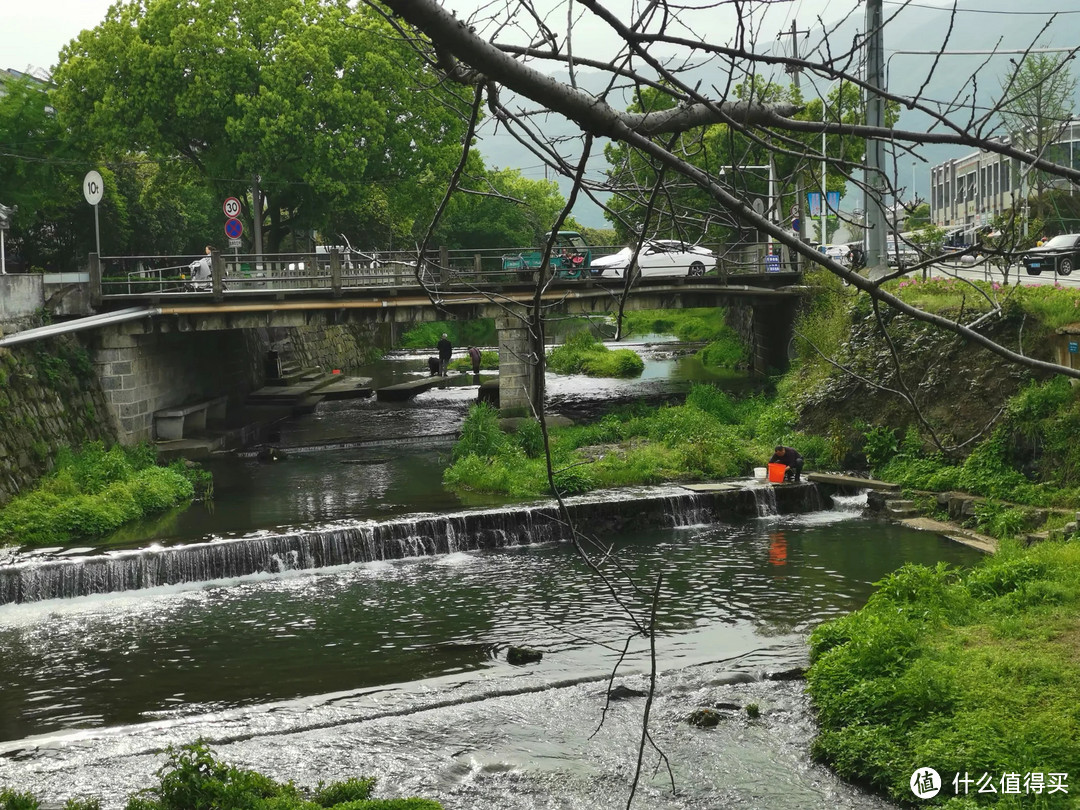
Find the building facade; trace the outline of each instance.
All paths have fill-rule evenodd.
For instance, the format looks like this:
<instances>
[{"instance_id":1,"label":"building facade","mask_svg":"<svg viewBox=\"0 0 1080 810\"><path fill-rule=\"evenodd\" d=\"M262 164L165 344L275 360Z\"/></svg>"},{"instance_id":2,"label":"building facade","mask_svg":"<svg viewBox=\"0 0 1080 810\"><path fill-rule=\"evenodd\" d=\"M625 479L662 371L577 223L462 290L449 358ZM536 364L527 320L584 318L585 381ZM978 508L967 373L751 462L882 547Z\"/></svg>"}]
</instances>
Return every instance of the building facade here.
<instances>
[{"instance_id":1,"label":"building facade","mask_svg":"<svg viewBox=\"0 0 1080 810\"><path fill-rule=\"evenodd\" d=\"M987 226L996 215L1012 208L1014 201L1019 201L1024 194L1030 194L1032 185L1027 166L1014 159L992 152L980 150L957 159L951 159L932 167L930 192L931 221L936 225L949 229L961 228L966 229ZM1046 150L1046 158L1051 161L1080 169L1080 119L1074 119L1067 124L1054 144ZM1066 181L1049 180L1047 186L1061 186ZM999 138L998 142L1009 143L1009 138Z\"/></svg>"}]
</instances>

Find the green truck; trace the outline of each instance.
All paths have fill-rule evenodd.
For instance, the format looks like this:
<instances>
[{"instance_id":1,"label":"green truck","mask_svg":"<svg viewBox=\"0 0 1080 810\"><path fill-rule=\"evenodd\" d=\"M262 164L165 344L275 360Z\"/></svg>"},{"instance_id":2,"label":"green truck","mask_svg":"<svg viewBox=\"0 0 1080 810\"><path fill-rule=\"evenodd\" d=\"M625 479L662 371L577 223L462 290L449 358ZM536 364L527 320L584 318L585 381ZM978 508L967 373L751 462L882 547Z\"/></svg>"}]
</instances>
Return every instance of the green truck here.
<instances>
[{"instance_id":1,"label":"green truck","mask_svg":"<svg viewBox=\"0 0 1080 810\"><path fill-rule=\"evenodd\" d=\"M548 266L561 278L583 278L588 276L592 257L590 248L579 232L569 231L558 231L556 236ZM540 269L543 252L542 248L514 254L503 254L502 259L502 270L524 273L532 273ZM544 235L544 245L550 238L550 233Z\"/></svg>"}]
</instances>

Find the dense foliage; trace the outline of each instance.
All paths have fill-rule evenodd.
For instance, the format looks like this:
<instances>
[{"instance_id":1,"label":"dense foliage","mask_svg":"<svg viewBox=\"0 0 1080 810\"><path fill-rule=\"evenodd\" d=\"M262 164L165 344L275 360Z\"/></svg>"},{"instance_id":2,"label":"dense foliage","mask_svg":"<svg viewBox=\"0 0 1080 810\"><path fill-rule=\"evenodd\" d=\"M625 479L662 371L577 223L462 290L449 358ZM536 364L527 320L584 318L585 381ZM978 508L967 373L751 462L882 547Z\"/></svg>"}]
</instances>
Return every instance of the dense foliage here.
<instances>
[{"instance_id":1,"label":"dense foliage","mask_svg":"<svg viewBox=\"0 0 1080 810\"><path fill-rule=\"evenodd\" d=\"M168 467L156 466L154 450L146 444L127 449L118 445L108 449L100 442L86 444L79 452L60 452L54 471L32 491L18 496L0 509L0 541L29 545L59 544L101 539L125 524L188 501L198 493L207 494L212 484L208 473L179 461Z\"/></svg>"},{"instance_id":2,"label":"dense foliage","mask_svg":"<svg viewBox=\"0 0 1080 810\"><path fill-rule=\"evenodd\" d=\"M315 791L303 791L291 783L282 784L255 771L238 768L220 761L203 742L167 749L167 761L158 771L158 785L131 797L124 810L321 810L328 807L337 810L440 810L441 805L435 801L417 798L391 799L371 798L377 780L370 778L355 778L318 787ZM0 810L39 810L40 806L33 795L0 789ZM99 810L101 804L95 799L68 800L65 810Z\"/></svg>"},{"instance_id":3,"label":"dense foliage","mask_svg":"<svg viewBox=\"0 0 1080 810\"><path fill-rule=\"evenodd\" d=\"M468 321L441 321L418 323L402 335L399 343L403 348L416 349L430 348L434 350L443 333L447 334L456 352L468 346L495 346L498 341L494 320L487 319Z\"/></svg>"},{"instance_id":4,"label":"dense foliage","mask_svg":"<svg viewBox=\"0 0 1080 810\"><path fill-rule=\"evenodd\" d=\"M916 768L933 767L942 777L942 793L930 803L958 809L990 802L1001 808L1074 808L1075 798L1063 793L1002 795L1000 779L1006 774L1063 773L1080 773L1080 670L1076 665L1076 617L1080 611L1080 543L1046 543L1026 550L1005 543L996 555L968 571L908 565L884 579L864 609L819 626L811 635L812 664L807 681L823 730L814 745L814 755L831 765L844 777L876 788L903 802L912 799L908 781ZM997 792L956 797L952 781L957 773L975 778L992 773Z\"/></svg>"},{"instance_id":5,"label":"dense foliage","mask_svg":"<svg viewBox=\"0 0 1080 810\"><path fill-rule=\"evenodd\" d=\"M547 358L547 365L550 370L562 374L582 374L594 377L634 378L640 375L645 366L639 355L628 349L609 349L585 329L568 336L565 342L549 351Z\"/></svg>"}]
</instances>

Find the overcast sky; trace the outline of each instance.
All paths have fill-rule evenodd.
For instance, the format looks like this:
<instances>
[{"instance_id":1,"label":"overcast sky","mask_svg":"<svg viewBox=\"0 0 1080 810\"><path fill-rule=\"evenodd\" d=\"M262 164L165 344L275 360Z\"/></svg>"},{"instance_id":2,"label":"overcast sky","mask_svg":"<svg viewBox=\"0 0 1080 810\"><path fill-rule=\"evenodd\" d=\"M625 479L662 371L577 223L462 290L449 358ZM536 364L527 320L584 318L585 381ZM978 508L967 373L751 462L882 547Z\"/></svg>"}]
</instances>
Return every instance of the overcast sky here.
<instances>
[{"instance_id":1,"label":"overcast sky","mask_svg":"<svg viewBox=\"0 0 1080 810\"><path fill-rule=\"evenodd\" d=\"M60 49L83 30L94 27L103 19L113 0L34 0L30 2L15 0L4 0L3 20L0 24L0 67L24 70L28 67L48 70L55 65ZM790 28L792 14L797 14L801 28L815 25L818 13L833 19L855 6L855 0L791 0L774 4L762 26L760 41L773 41L780 30ZM565 27L566 13L565 0L538 0L537 6L551 9L551 26L561 29ZM698 19L721 34L729 25L721 11L698 12ZM448 0L447 6L457 11L459 16L466 16L476 9L489 4L480 0ZM611 9L622 12L631 7L629 0L611 0L608 4Z\"/></svg>"}]
</instances>

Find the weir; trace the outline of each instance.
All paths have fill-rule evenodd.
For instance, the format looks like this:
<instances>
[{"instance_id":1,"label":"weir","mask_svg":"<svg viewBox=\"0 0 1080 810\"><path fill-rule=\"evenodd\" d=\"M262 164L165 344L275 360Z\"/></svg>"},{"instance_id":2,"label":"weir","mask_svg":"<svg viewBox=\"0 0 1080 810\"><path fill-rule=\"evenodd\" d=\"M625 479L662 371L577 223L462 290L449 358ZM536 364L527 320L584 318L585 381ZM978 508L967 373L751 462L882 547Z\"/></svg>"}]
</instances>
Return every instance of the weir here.
<instances>
[{"instance_id":1,"label":"weir","mask_svg":"<svg viewBox=\"0 0 1080 810\"><path fill-rule=\"evenodd\" d=\"M422 515L379 522L371 521L167 547L102 552L70 557L20 556L0 567L0 605L77 597L296 570L308 570L358 563L571 540L569 528L561 519L554 501L537 504L439 515ZM612 492L567 500L569 514L580 530L603 538L625 529L696 525L761 515L761 498L776 499L771 505L777 512L794 513L819 509L821 500L813 483L772 488L767 486L737 487L711 492L663 489Z\"/></svg>"}]
</instances>

